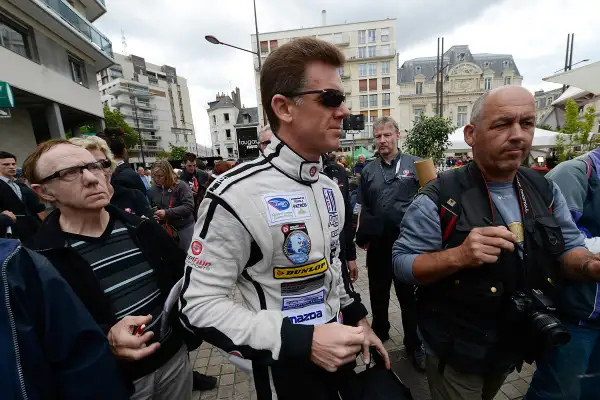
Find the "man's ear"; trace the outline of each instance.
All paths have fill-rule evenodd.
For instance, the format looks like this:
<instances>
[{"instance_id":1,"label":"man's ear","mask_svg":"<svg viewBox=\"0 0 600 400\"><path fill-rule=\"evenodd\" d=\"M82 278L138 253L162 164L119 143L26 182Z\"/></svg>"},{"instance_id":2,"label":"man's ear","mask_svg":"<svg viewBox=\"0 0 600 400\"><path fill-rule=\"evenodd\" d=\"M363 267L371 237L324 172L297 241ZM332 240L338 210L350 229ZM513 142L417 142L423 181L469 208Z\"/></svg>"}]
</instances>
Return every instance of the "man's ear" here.
<instances>
[{"instance_id":1,"label":"man's ear","mask_svg":"<svg viewBox=\"0 0 600 400\"><path fill-rule=\"evenodd\" d=\"M273 111L280 121L287 122L285 123L290 123L292 119L291 110L292 105L290 100L284 96L278 94L272 97L271 106Z\"/></svg>"},{"instance_id":2,"label":"man's ear","mask_svg":"<svg viewBox=\"0 0 600 400\"><path fill-rule=\"evenodd\" d=\"M464 138L464 139L467 145L471 147L473 147L475 137L474 125L470 124L466 124L463 130Z\"/></svg>"},{"instance_id":3,"label":"man's ear","mask_svg":"<svg viewBox=\"0 0 600 400\"><path fill-rule=\"evenodd\" d=\"M31 187L34 192L42 199L47 202L53 203L56 199L55 197L48 192L46 186L44 185L36 184L32 184Z\"/></svg>"}]
</instances>

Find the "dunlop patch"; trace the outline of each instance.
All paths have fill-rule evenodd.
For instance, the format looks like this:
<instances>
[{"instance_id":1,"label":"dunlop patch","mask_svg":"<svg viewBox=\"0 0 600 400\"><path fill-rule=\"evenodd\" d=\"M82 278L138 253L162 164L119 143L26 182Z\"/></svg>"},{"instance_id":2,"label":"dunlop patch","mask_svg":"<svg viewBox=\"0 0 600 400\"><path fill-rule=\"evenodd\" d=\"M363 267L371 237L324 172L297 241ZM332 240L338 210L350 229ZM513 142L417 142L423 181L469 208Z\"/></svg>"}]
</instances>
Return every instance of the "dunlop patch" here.
<instances>
[{"instance_id":1,"label":"dunlop patch","mask_svg":"<svg viewBox=\"0 0 600 400\"><path fill-rule=\"evenodd\" d=\"M291 279L303 277L311 276L325 272L328 268L327 260L325 258L313 263L301 266L293 267L275 267L273 270L273 275L275 279Z\"/></svg>"}]
</instances>

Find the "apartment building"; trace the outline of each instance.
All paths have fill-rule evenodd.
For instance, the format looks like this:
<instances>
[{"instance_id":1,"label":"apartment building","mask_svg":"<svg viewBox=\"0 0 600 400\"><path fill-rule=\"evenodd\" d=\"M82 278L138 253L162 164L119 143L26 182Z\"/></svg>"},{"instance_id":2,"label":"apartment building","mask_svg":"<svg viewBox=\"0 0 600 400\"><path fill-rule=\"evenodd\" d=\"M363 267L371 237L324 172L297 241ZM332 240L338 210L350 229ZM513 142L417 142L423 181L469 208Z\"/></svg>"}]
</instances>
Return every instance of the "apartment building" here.
<instances>
[{"instance_id":1,"label":"apartment building","mask_svg":"<svg viewBox=\"0 0 600 400\"><path fill-rule=\"evenodd\" d=\"M135 55L125 55L114 53L115 64L97 73L98 89L100 91L102 104L108 105L110 109L118 109L125 117L126 122L141 134L142 146L138 145L129 151L130 162L134 164L143 164L147 166L156 161L157 152L169 149L169 144L184 147L189 151L198 154L198 146L196 141L191 109L190 97L186 79L178 75L175 67L167 65L159 65L148 62L142 57Z\"/></svg>"},{"instance_id":2,"label":"apartment building","mask_svg":"<svg viewBox=\"0 0 600 400\"><path fill-rule=\"evenodd\" d=\"M296 38L310 36L327 41L339 47L346 57L346 64L339 71L347 98L346 103L352 114L364 114L366 122L365 131L347 135L347 139L366 139L372 137L372 122L380 116L397 116L396 93L397 70L396 45L396 18L380 20L332 25L326 25L326 12L322 11L322 26L265 33L259 33L259 45L262 62L276 48ZM264 125L262 106L260 95L260 78L258 64L258 56L254 56L256 93L261 125ZM257 50L256 35L251 35L252 48Z\"/></svg>"},{"instance_id":3,"label":"apartment building","mask_svg":"<svg viewBox=\"0 0 600 400\"><path fill-rule=\"evenodd\" d=\"M472 54L468 45L453 46L444 53L442 63L444 80L443 89L443 116L448 117L459 127L466 125L470 119L473 104L475 100L488 90L505 85L521 85L523 79L511 54L494 54L488 53ZM402 134L413 127L420 114L431 116L437 114L436 103L436 65L438 59L434 56L411 59L404 62L398 71L398 122Z\"/></svg>"},{"instance_id":4,"label":"apartment building","mask_svg":"<svg viewBox=\"0 0 600 400\"><path fill-rule=\"evenodd\" d=\"M92 23L108 11L103 0L0 0L0 86L13 92L10 100L0 105L0 149L16 154L19 165L38 143L53 138L64 138L68 135L78 135L81 125L93 125L97 131L102 129L103 113L95 75L97 71L105 69L114 63L111 42Z\"/></svg>"}]
</instances>

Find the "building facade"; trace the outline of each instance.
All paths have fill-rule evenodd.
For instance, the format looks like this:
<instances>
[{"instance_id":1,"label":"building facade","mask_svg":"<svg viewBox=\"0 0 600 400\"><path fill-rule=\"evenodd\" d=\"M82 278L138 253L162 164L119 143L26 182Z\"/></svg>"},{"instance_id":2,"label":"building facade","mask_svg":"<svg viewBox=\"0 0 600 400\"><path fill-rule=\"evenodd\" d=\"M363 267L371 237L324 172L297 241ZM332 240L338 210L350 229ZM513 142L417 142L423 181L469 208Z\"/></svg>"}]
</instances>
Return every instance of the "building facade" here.
<instances>
[{"instance_id":1,"label":"building facade","mask_svg":"<svg viewBox=\"0 0 600 400\"><path fill-rule=\"evenodd\" d=\"M214 156L219 156L225 159L237 159L238 155L237 143L237 139L234 126L237 122L239 111L241 108L241 100L239 96L239 87L235 92L231 92L231 96L221 93L217 93L215 101L209 102L207 111L209 119L209 123Z\"/></svg>"},{"instance_id":2,"label":"building facade","mask_svg":"<svg viewBox=\"0 0 600 400\"><path fill-rule=\"evenodd\" d=\"M114 63L111 42L91 23L107 12L104 0L0 0L0 80L11 86L14 97L14 108L4 110L0 119L0 149L16 154L19 165L38 143L53 138L64 138L70 135L78 135L81 125L92 125L98 130L103 129L103 113L95 75L97 71L107 68Z\"/></svg>"},{"instance_id":3,"label":"building facade","mask_svg":"<svg viewBox=\"0 0 600 400\"><path fill-rule=\"evenodd\" d=\"M552 110L552 104L555 100L559 98L563 92L563 88L558 88L549 91L545 91L541 90L535 92L536 110L536 122L539 124Z\"/></svg>"},{"instance_id":4,"label":"building facade","mask_svg":"<svg viewBox=\"0 0 600 400\"><path fill-rule=\"evenodd\" d=\"M339 71L346 96L346 103L352 114L364 114L366 123L364 132L349 133L344 141L359 140L366 140L372 136L372 122L379 117L387 115L397 115L397 105L395 100L397 96L396 18L390 19L333 25L327 25L325 11L323 11L323 26L265 33L259 33L259 45L262 62L276 48L296 38L310 36L327 41L338 46L345 56L346 64ZM254 56L255 77L257 102L259 110L260 124L265 125L260 94L260 78L258 64L258 56ZM256 35L251 35L252 48L257 50Z\"/></svg>"},{"instance_id":5,"label":"building facade","mask_svg":"<svg viewBox=\"0 0 600 400\"><path fill-rule=\"evenodd\" d=\"M443 87L443 116L450 118L457 127L461 127L467 124L470 120L473 103L483 94L487 91L505 85L521 85L523 79L511 54L472 54L467 44L461 46L453 46L444 53L442 63L444 80ZM411 129L421 113L430 116L436 115L436 57L425 57L405 61L398 71L398 110L397 120L402 134Z\"/></svg>"},{"instance_id":6,"label":"building facade","mask_svg":"<svg viewBox=\"0 0 600 400\"><path fill-rule=\"evenodd\" d=\"M129 151L130 162L137 164L145 162L147 166L156 161L157 152L169 150L169 145L184 147L190 152L197 154L198 148L196 141L191 109L190 97L186 79L178 74L173 66L148 63L143 57L132 55L127 56L114 53L115 64L97 73L98 89L100 91L102 104L113 110L117 109L124 115L126 122L141 134L142 146L138 145Z\"/></svg>"}]
</instances>

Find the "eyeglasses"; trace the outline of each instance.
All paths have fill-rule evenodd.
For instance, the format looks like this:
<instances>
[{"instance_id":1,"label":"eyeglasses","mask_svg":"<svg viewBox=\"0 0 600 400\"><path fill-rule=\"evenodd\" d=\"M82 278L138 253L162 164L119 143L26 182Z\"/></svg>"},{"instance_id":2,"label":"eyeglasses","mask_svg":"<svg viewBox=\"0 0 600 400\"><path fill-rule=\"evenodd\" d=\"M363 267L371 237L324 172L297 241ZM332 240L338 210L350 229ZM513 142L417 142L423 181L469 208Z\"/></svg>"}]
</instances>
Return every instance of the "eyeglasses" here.
<instances>
[{"instance_id":1,"label":"eyeglasses","mask_svg":"<svg viewBox=\"0 0 600 400\"><path fill-rule=\"evenodd\" d=\"M65 168L57 171L51 175L44 178L39 183L44 183L54 179L58 178L64 181L69 182L73 181L83 174L83 170L87 170L93 174L97 176L105 175L106 169L110 168L111 164L110 160L102 160L97 162L89 163L84 165Z\"/></svg>"},{"instance_id":2,"label":"eyeglasses","mask_svg":"<svg viewBox=\"0 0 600 400\"><path fill-rule=\"evenodd\" d=\"M330 108L336 108L345 102L346 97L343 92L336 89L321 89L319 90L314 90L308 91L283 94L286 97L291 98L304 95L311 94L319 94L319 102L324 106Z\"/></svg>"}]
</instances>

